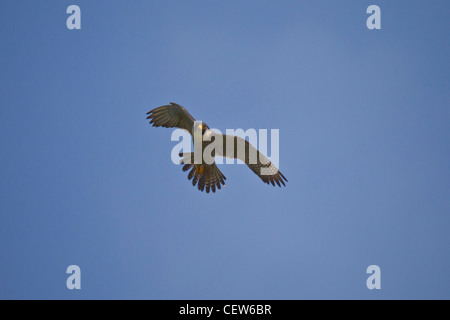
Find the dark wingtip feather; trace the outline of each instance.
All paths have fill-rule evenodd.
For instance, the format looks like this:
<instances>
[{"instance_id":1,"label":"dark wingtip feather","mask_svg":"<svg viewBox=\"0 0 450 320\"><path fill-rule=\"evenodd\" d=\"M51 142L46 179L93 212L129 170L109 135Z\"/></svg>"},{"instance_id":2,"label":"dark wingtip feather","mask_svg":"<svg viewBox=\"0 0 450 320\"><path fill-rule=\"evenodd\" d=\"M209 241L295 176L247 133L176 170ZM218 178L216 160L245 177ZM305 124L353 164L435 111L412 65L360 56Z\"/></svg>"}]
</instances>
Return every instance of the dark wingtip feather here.
<instances>
[{"instance_id":1,"label":"dark wingtip feather","mask_svg":"<svg viewBox=\"0 0 450 320\"><path fill-rule=\"evenodd\" d=\"M194 167L189 173L188 176L188 180L191 180L194 175L195 169Z\"/></svg>"}]
</instances>

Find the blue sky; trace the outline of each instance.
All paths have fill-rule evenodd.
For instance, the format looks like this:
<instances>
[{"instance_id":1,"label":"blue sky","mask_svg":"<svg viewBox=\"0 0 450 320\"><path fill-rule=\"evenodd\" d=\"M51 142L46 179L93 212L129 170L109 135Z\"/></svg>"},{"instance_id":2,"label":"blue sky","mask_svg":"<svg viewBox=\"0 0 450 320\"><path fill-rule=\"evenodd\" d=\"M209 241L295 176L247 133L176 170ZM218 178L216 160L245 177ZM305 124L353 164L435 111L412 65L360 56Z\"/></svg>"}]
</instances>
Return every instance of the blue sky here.
<instances>
[{"instance_id":1,"label":"blue sky","mask_svg":"<svg viewBox=\"0 0 450 320\"><path fill-rule=\"evenodd\" d=\"M449 299L450 155L449 1L436 1L22 1L2 2L0 37L0 125L2 153L0 171L0 299L435 299ZM195 118L223 131L227 128L280 129L280 169L289 181L286 188L267 186L244 165L220 166L227 179L225 187L214 195L199 192L170 160L172 130L150 127L144 113L171 100L184 105ZM66 29L66 8L73 3L81 7L81 30ZM373 3L381 7L381 30L366 29L366 8ZM66 267L74 264L81 267L81 290L66 289ZM374 264L381 267L381 290L366 289L366 267Z\"/></svg>"}]
</instances>

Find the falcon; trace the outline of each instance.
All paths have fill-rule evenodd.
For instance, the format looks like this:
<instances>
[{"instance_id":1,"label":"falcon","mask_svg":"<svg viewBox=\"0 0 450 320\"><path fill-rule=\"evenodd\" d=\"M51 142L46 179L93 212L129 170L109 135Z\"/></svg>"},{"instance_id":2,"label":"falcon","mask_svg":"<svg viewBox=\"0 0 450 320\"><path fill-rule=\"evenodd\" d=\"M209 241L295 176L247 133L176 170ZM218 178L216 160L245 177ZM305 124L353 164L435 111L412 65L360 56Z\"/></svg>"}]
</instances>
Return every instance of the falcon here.
<instances>
[{"instance_id":1,"label":"falcon","mask_svg":"<svg viewBox=\"0 0 450 320\"><path fill-rule=\"evenodd\" d=\"M154 127L177 128L183 129L189 132L194 140L195 134L201 134L202 141L201 146L203 152L207 146L217 139L223 143L223 148L214 149L212 156L218 156L238 159L245 163L255 174L259 176L264 183L281 186L285 186L285 181L288 181L282 173L273 165L269 159L258 150L249 142L241 137L229 135L220 134L210 130L209 126L203 122L197 122L184 107L171 101L170 104L159 107L152 110L147 113L149 122ZM215 162L209 163L202 158L202 163L195 164L193 151L188 153L180 153L181 158L180 163L185 165L181 168L184 172L190 170L187 177L192 181L193 186L197 186L200 191L213 192L225 185L226 178L217 166ZM239 152L238 146L246 147L244 152ZM227 149L227 145L232 146Z\"/></svg>"}]
</instances>

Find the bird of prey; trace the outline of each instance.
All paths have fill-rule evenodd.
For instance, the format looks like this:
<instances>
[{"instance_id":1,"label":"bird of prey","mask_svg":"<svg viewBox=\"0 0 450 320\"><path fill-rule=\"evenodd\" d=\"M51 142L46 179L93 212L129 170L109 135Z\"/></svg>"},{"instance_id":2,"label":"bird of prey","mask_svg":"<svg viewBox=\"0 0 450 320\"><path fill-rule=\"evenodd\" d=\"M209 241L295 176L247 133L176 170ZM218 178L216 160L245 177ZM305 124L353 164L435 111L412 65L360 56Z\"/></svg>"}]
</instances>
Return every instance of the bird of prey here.
<instances>
[{"instance_id":1,"label":"bird of prey","mask_svg":"<svg viewBox=\"0 0 450 320\"><path fill-rule=\"evenodd\" d=\"M223 148L218 148L212 155L216 155L231 158L236 158L244 162L253 172L259 176L264 183L281 186L285 186L286 177L271 163L271 161L246 140L237 136L223 135L210 130L209 126L202 122L196 122L186 109L177 103L170 102L170 104L158 107L148 112L147 114L151 124L155 127L180 128L189 132L194 140L194 134L201 134L202 140L202 152L214 139L221 138L219 141L223 141ZM188 179L192 181L193 187L197 184L199 191L214 192L218 189L221 189L221 185L225 185L226 178L217 166L215 162L209 164L202 159L201 163L195 165L194 156L194 152L188 153L180 153L182 168L183 172L191 169L188 175ZM245 146L245 152L239 152L238 146ZM232 142L232 148L226 148L228 142Z\"/></svg>"}]
</instances>

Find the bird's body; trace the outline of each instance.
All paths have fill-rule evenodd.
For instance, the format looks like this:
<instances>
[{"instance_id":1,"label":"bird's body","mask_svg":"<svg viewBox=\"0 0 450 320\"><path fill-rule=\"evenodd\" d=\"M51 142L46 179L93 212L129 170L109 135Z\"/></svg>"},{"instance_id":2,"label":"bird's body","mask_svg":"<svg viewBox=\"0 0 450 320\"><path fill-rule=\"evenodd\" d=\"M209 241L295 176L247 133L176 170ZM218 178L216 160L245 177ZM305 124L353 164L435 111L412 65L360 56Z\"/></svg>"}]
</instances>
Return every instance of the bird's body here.
<instances>
[{"instance_id":1,"label":"bird's body","mask_svg":"<svg viewBox=\"0 0 450 320\"><path fill-rule=\"evenodd\" d=\"M194 150L196 145L196 141L201 141L201 154L203 155L205 151L213 143L218 144L219 148L212 148L209 158L206 159L202 157L200 163L193 153L186 153L180 154L183 167L183 171L191 170L188 175L188 179L192 180L194 187L197 183L199 191L214 192L225 184L226 178L219 169L214 161L214 157L218 156L232 158L237 158L243 162L266 183L279 186L284 185L287 180L284 176L268 159L246 140L236 136L225 135L214 132L204 123L197 123L185 108L175 103L168 104L154 109L147 113L151 124L156 127L180 128L189 132L194 140ZM200 140L196 140L195 137L200 137Z\"/></svg>"}]
</instances>

